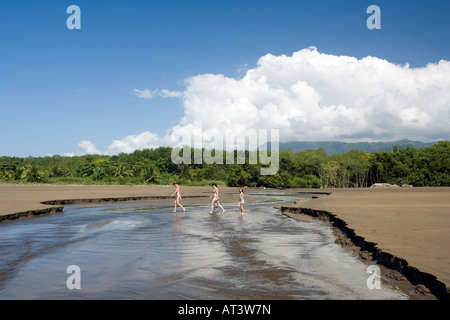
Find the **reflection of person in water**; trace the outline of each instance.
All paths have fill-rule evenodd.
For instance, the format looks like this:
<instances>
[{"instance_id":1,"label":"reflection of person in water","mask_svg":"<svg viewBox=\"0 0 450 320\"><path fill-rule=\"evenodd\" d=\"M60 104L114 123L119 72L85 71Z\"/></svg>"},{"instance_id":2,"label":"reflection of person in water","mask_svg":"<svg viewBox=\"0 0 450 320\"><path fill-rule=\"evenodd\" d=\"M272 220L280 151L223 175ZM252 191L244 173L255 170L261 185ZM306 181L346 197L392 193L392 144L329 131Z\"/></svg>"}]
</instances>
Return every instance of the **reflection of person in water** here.
<instances>
[{"instance_id":1,"label":"reflection of person in water","mask_svg":"<svg viewBox=\"0 0 450 320\"><path fill-rule=\"evenodd\" d=\"M212 182L213 191L213 195L209 197L211 198L209 199L213 198L212 202L211 203L211 212L210 210L209 214L212 214L214 209L214 204L217 204L222 210L222 214L226 213L225 212L224 208L220 205L219 200L219 192L217 184L213 183Z\"/></svg>"},{"instance_id":2,"label":"reflection of person in water","mask_svg":"<svg viewBox=\"0 0 450 320\"><path fill-rule=\"evenodd\" d=\"M244 202L245 204L244 197L244 192L242 188L239 189L240 195L240 196L238 204L238 208L240 209L241 215L241 216L244 215Z\"/></svg>"},{"instance_id":3,"label":"reflection of person in water","mask_svg":"<svg viewBox=\"0 0 450 320\"><path fill-rule=\"evenodd\" d=\"M176 183L178 182L174 182L174 185L176 188L175 192L170 196L172 196L176 195L176 198L174 202L174 208L173 212L176 212L177 206L177 205L181 207L183 211L184 212L185 212L185 208L182 206L180 202L182 198L181 199L180 186Z\"/></svg>"}]
</instances>

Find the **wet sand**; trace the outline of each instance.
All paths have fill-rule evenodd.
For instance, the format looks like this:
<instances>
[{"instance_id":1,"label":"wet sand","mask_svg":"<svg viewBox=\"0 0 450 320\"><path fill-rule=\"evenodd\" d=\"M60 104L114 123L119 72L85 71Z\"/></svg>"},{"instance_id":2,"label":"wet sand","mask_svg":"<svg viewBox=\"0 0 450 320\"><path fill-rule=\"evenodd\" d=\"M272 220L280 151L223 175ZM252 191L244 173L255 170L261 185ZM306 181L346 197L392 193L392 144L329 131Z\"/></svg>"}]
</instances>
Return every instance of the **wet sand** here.
<instances>
[{"instance_id":1,"label":"wet sand","mask_svg":"<svg viewBox=\"0 0 450 320\"><path fill-rule=\"evenodd\" d=\"M306 212L326 212L345 222L348 229L354 230L355 235L362 238L367 243L374 244L379 251L405 260L409 266L416 268L421 272L434 276L448 288L450 287L450 188L441 188L426 187L422 188L378 188L354 189L304 190L298 189L294 192L304 192L307 196L316 198L309 200L301 201L286 207L294 208L291 212L301 212L295 208L299 208ZM310 194L317 192L330 194Z\"/></svg>"},{"instance_id":2,"label":"wet sand","mask_svg":"<svg viewBox=\"0 0 450 320\"><path fill-rule=\"evenodd\" d=\"M186 213L172 213L167 199L158 200L66 205L64 213L0 224L0 299L64 299L115 299L214 300L218 301L235 300L389 300L422 299L412 296L394 283L381 281L379 290L371 290L367 285L368 276L366 264L361 262L356 255L336 243L333 231L327 224L319 221L301 222L284 216L273 206L292 201L292 197L282 191L266 190L264 199L247 202L244 216L240 216L236 203L222 203L228 212L222 216L219 208L211 216L203 198L196 198L197 204L188 205ZM80 290L68 290L66 268L71 265L79 266L81 274Z\"/></svg>"},{"instance_id":3,"label":"wet sand","mask_svg":"<svg viewBox=\"0 0 450 320\"><path fill-rule=\"evenodd\" d=\"M346 226L367 242L374 244L378 250L405 260L410 267L417 268L421 272L435 276L438 280L450 288L450 188L369 188L367 189L334 189L326 190L292 189L288 193L303 194L310 198L313 193L316 199L306 200L287 206L293 209L312 209L330 213L345 222ZM162 197L167 199L174 190L174 186L70 186L48 185L0 185L0 218L9 217L3 221L24 217L31 217L40 212L46 214L45 210L63 208L64 201L55 202L51 205L40 203L45 201L78 199L80 203L88 199L95 199L99 201L147 200L153 198ZM210 187L196 187L180 186L184 204L198 203L200 196L207 204L212 191ZM237 202L238 196L237 188L220 187L220 198L223 203ZM247 188L247 193L258 191ZM246 200L251 201L250 197L246 194Z\"/></svg>"}]
</instances>

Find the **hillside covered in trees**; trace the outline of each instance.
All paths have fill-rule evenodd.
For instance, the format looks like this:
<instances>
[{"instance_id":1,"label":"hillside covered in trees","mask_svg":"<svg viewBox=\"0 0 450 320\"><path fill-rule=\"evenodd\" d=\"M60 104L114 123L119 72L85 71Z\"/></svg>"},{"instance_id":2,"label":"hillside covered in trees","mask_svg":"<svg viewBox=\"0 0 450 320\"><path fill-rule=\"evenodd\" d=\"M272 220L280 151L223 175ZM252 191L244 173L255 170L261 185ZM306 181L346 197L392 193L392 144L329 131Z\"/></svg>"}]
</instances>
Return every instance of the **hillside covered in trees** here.
<instances>
[{"instance_id":1,"label":"hillside covered in trees","mask_svg":"<svg viewBox=\"0 0 450 320\"><path fill-rule=\"evenodd\" d=\"M260 174L261 164L248 164L248 151L245 164L205 164L174 164L171 159L172 149L167 147L139 150L129 154L121 154L112 156L102 155L89 155L69 157L56 156L19 158L15 157L0 157L0 183L39 183L62 184L171 184L175 181L185 185L207 185L213 182L230 186L260 186L288 188L293 187L331 188L354 187L368 187L375 183L408 184L415 186L450 186L450 141L442 141L429 147L400 149L395 147L390 151L374 152L370 153L356 150L340 153L329 154L322 149L293 152L289 149L279 152L279 170L275 175L265 176Z\"/></svg>"},{"instance_id":2,"label":"hillside covered in trees","mask_svg":"<svg viewBox=\"0 0 450 320\"><path fill-rule=\"evenodd\" d=\"M391 151L395 146L399 149L404 149L409 147L414 148L418 148L429 147L438 143L438 141L430 142L422 142L405 139L403 140L384 142L351 142L329 141L304 141L280 142L279 145L280 150L289 149L294 152L299 152L309 150L316 150L321 148L329 154L340 153L344 153L353 150L357 150L370 153L374 152Z\"/></svg>"}]
</instances>

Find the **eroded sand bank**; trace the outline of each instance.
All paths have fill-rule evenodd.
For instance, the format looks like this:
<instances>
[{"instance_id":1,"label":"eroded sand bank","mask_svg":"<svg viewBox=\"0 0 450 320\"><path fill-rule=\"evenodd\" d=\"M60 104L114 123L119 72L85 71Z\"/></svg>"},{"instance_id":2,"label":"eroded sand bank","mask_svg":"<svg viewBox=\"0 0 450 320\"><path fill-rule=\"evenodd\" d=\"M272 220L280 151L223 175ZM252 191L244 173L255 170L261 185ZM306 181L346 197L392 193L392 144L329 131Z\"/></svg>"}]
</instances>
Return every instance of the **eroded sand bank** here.
<instances>
[{"instance_id":1,"label":"eroded sand bank","mask_svg":"<svg viewBox=\"0 0 450 320\"><path fill-rule=\"evenodd\" d=\"M320 194L314 194L314 190L296 190L296 192L304 192L308 196L314 196L314 199L302 201L283 207L292 213L301 213L336 221L337 225L343 225L349 233L352 233L356 241L362 243L372 255L371 249L379 252L378 256L373 257L380 260L389 260L393 257L402 260L412 269L407 272L413 273L419 271L423 274L411 275L421 278L434 276L448 288L450 283L450 188L427 188L378 188L356 189L338 189L320 190ZM400 265L403 261L393 261ZM426 282L431 279L422 279Z\"/></svg>"}]
</instances>

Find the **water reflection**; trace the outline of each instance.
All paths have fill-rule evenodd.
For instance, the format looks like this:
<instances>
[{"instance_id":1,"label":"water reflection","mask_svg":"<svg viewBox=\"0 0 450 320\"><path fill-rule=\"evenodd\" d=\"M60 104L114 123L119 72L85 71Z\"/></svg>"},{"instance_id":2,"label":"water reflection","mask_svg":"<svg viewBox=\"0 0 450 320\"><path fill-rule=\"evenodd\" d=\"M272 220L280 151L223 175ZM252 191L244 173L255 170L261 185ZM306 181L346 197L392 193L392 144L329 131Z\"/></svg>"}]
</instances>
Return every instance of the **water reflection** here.
<instances>
[{"instance_id":1,"label":"water reflection","mask_svg":"<svg viewBox=\"0 0 450 320\"><path fill-rule=\"evenodd\" d=\"M292 299L399 299L406 298L401 293L385 285L381 290L368 290L366 286L367 275L364 266L353 256L334 243L334 237L330 228L324 224L297 221L283 216L271 203L257 204L246 204L246 214L241 217L235 203L225 207L226 213L209 215L209 205L188 207L185 213L181 212L173 213L171 207L157 207L149 203L135 203L131 202L96 206L69 206L61 214L0 225L0 299ZM81 290L69 290L66 286L66 268L70 265L78 265L81 270Z\"/></svg>"}]
</instances>

